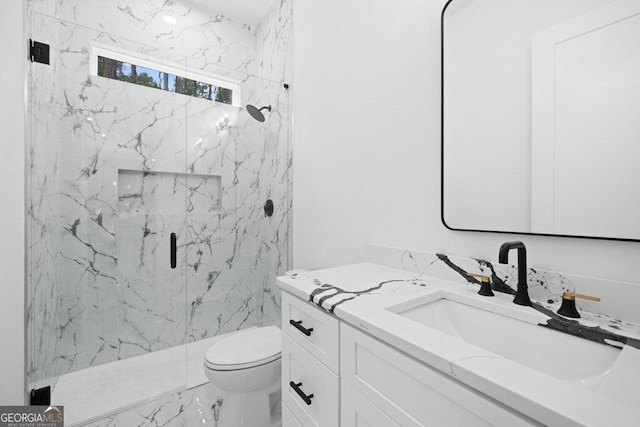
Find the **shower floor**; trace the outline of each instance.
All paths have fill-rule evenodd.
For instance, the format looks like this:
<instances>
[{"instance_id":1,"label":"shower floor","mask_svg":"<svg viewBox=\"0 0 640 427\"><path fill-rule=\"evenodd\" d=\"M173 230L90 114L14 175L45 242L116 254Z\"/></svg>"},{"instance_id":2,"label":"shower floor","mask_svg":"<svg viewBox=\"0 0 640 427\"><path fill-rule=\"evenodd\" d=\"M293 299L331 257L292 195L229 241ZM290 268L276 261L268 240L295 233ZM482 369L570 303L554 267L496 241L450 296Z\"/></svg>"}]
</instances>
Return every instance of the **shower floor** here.
<instances>
[{"instance_id":1,"label":"shower floor","mask_svg":"<svg viewBox=\"0 0 640 427\"><path fill-rule=\"evenodd\" d=\"M85 423L135 406L163 395L198 386L208 382L203 369L203 358L207 348L215 342L231 334L227 334L176 347L69 373L59 377L51 398L52 404L65 406L65 425L71 426Z\"/></svg>"}]
</instances>

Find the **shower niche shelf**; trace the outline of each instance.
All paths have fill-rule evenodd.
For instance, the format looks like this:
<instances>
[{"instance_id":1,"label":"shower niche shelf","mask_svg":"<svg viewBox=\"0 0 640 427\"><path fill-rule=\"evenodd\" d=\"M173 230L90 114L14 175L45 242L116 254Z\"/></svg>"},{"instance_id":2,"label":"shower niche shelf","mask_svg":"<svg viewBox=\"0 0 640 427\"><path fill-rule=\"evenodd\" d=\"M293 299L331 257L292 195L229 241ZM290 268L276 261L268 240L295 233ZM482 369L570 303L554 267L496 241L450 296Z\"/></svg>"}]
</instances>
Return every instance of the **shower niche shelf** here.
<instances>
[{"instance_id":1,"label":"shower niche shelf","mask_svg":"<svg viewBox=\"0 0 640 427\"><path fill-rule=\"evenodd\" d=\"M161 214L165 215L189 213L196 214L218 213L220 209L221 179L220 175L207 175L180 173L118 169L118 214Z\"/></svg>"}]
</instances>

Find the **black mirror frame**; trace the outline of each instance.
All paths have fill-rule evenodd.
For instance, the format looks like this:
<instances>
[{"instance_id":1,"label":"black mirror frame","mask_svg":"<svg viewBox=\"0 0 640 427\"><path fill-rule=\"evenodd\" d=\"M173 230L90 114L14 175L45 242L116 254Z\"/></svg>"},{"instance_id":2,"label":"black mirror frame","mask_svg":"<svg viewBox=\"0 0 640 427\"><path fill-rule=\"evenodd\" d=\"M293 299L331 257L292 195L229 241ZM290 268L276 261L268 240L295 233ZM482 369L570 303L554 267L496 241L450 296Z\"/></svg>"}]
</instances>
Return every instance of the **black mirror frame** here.
<instances>
[{"instance_id":1,"label":"black mirror frame","mask_svg":"<svg viewBox=\"0 0 640 427\"><path fill-rule=\"evenodd\" d=\"M445 218L445 207L444 202L445 198L444 185L444 156L444 97L444 80L445 76L444 69L444 19L446 10L454 0L448 0L442 9L440 23L441 65L440 69L441 73L441 115L440 119L441 125L441 177L440 181L441 187L441 207L440 216L442 224L449 230L454 231L459 231L488 233L522 235L556 237L599 240L611 241L632 242L640 242L640 239L606 237L577 235L556 234L510 231L488 230L460 228L451 227L447 224Z\"/></svg>"}]
</instances>

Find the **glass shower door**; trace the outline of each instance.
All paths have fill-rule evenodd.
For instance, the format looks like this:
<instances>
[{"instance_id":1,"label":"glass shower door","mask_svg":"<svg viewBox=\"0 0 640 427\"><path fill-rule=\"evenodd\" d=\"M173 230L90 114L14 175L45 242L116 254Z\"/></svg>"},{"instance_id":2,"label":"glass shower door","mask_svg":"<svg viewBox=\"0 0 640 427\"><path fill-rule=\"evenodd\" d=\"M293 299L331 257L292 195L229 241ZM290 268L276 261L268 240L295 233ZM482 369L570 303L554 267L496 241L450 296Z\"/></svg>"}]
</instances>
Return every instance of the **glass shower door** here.
<instances>
[{"instance_id":1,"label":"glass shower door","mask_svg":"<svg viewBox=\"0 0 640 427\"><path fill-rule=\"evenodd\" d=\"M185 59L111 35L101 29L88 29L33 10L28 20L28 37L51 46L50 65L29 64L28 87L30 127L28 161L28 330L29 388L53 385L52 404L64 405L67 424L94 418L186 386L185 350L187 321L186 292L187 183L185 146L187 97L156 86L168 85L160 74L138 72L130 66L137 58L184 71ZM118 80L97 75L97 53L112 52L119 62L114 73L124 78ZM122 61L122 54L132 58L130 62ZM135 84L133 76L146 84Z\"/></svg>"}]
</instances>

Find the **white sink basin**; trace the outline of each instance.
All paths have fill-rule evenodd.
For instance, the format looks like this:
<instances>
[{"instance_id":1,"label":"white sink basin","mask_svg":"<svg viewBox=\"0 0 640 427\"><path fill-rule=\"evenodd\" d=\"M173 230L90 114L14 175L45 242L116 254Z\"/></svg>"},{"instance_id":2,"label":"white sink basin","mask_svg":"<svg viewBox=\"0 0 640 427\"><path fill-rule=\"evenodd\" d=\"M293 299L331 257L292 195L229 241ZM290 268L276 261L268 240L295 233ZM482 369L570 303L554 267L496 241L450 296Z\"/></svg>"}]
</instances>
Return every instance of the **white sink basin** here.
<instances>
[{"instance_id":1,"label":"white sink basin","mask_svg":"<svg viewBox=\"0 0 640 427\"><path fill-rule=\"evenodd\" d=\"M596 390L620 354L620 349L590 341L539 326L538 323L545 323L547 317L531 308L522 308L497 297L483 299L443 291L388 308L392 312L462 340L500 356L562 380L572 382L589 389Z\"/></svg>"}]
</instances>

